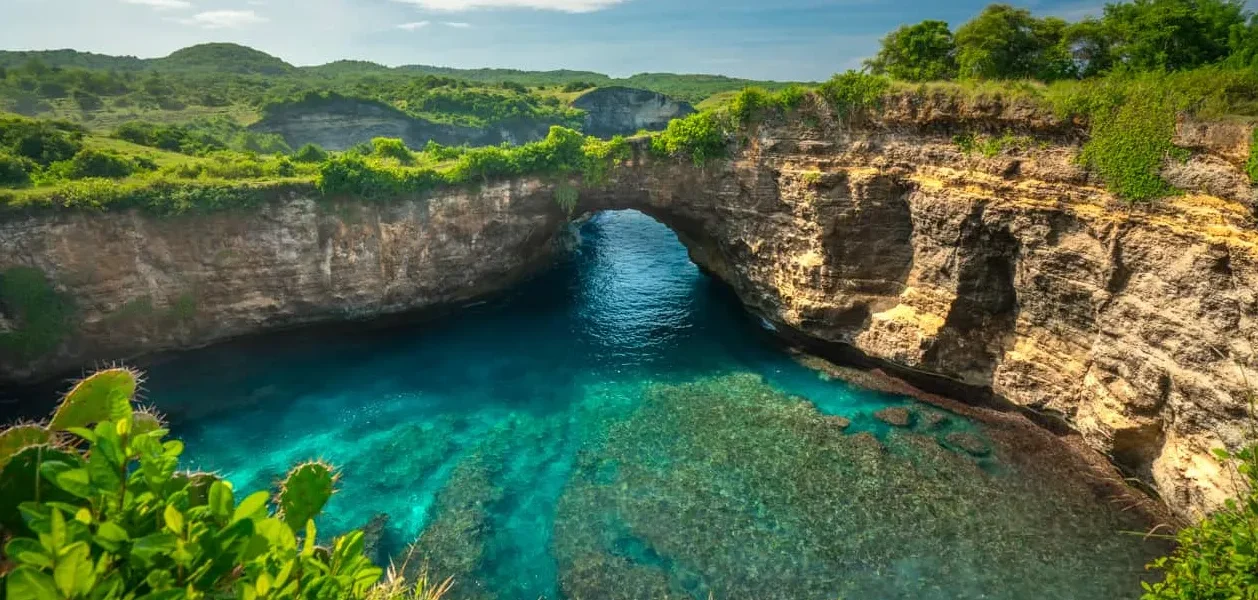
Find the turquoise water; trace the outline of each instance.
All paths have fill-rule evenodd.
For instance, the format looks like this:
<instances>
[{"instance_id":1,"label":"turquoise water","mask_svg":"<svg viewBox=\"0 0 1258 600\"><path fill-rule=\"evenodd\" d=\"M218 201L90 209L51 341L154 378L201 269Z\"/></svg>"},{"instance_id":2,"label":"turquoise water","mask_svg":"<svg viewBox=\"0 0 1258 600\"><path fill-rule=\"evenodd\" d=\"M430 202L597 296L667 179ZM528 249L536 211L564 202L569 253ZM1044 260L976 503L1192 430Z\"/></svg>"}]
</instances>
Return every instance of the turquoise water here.
<instances>
[{"instance_id":1,"label":"turquoise water","mask_svg":"<svg viewBox=\"0 0 1258 600\"><path fill-rule=\"evenodd\" d=\"M432 322L281 335L185 353L150 370L149 399L168 414L193 466L222 473L240 488L267 488L297 461L323 457L342 469L342 484L319 523L321 533L337 533L388 516L377 554L456 579L453 598L767 598L872 600L894 598L1134 598L1152 547L1121 530L1141 527L1090 494L1086 483L1042 472L1011 459L981 426L903 398L863 391L798 365L724 288L698 272L671 231L636 212L599 213L579 230L581 241L570 259L505 295ZM893 405L912 408L916 427L898 430L876 420L872 413ZM992 451L976 458L943 441L948 433L973 435Z\"/></svg>"}]
</instances>

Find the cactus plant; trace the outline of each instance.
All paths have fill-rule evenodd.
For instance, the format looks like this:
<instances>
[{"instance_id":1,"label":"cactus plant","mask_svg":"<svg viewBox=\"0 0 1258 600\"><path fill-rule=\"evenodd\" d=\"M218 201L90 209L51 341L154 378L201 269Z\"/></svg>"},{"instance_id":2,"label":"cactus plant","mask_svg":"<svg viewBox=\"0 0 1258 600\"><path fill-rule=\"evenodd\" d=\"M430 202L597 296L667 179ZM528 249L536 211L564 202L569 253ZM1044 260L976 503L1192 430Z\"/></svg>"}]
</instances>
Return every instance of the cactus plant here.
<instances>
[{"instance_id":1,"label":"cactus plant","mask_svg":"<svg viewBox=\"0 0 1258 600\"><path fill-rule=\"evenodd\" d=\"M0 432L0 448L13 450L0 468L0 540L5 540L0 598L23 599L116 600L127 598L236 598L278 600L366 599L383 573L364 556L361 530L334 539L328 548L317 547L314 519L330 497L337 477L332 467L322 462L305 463L292 470L276 500L285 518L276 517L265 490L238 500L229 483L212 474L177 471L183 444L163 438L167 432L155 412L130 407L139 377L128 369L109 369L86 379L68 394L49 427L22 424ZM82 442L61 447L55 444L73 434Z\"/></svg>"},{"instance_id":2,"label":"cactus plant","mask_svg":"<svg viewBox=\"0 0 1258 600\"><path fill-rule=\"evenodd\" d=\"M11 457L27 447L48 444L52 439L52 433L40 424L29 423L14 425L0 432L0 471L6 465Z\"/></svg>"},{"instance_id":3,"label":"cactus plant","mask_svg":"<svg viewBox=\"0 0 1258 600\"><path fill-rule=\"evenodd\" d=\"M148 407L141 407L133 412L132 417L132 434L135 435L143 434L160 429L164 429L165 425L163 417L153 409Z\"/></svg>"},{"instance_id":4,"label":"cactus plant","mask_svg":"<svg viewBox=\"0 0 1258 600\"><path fill-rule=\"evenodd\" d=\"M334 487L338 476L330 465L319 461L314 461L298 465L292 469L282 483L278 498L282 520L297 534L305 531L307 522L319 514L334 492Z\"/></svg>"},{"instance_id":5,"label":"cactus plant","mask_svg":"<svg viewBox=\"0 0 1258 600\"><path fill-rule=\"evenodd\" d=\"M138 373L126 368L114 368L100 371L82 380L71 389L55 412L49 427L53 431L64 431L74 428L86 427L102 421L130 421L132 414L132 402L139 383Z\"/></svg>"}]
</instances>

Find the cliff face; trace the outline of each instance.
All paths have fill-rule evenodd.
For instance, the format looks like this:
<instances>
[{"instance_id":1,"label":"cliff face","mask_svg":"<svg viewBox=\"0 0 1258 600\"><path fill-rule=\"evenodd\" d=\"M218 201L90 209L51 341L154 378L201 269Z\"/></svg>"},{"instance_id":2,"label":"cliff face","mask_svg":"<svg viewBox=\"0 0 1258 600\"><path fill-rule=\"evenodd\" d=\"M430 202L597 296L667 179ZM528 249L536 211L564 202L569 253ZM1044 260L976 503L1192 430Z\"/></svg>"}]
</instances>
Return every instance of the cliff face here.
<instances>
[{"instance_id":1,"label":"cliff face","mask_svg":"<svg viewBox=\"0 0 1258 600\"><path fill-rule=\"evenodd\" d=\"M965 105L939 101L891 105L874 121L850 123L824 118L768 122L752 129L729 160L697 168L687 163L654 161L641 151L603 189L582 190L579 211L635 207L675 229L696 262L734 287L748 307L782 328L835 347L854 348L880 362L952 380L1016 405L1062 417L1090 444L1138 477L1155 483L1171 507L1184 516L1213 505L1231 491L1228 477L1209 453L1215 447L1241 445L1247 428L1246 381L1258 381L1252 341L1258 329L1258 228L1253 225L1253 192L1239 167L1247 152L1248 129L1183 122L1178 143L1197 152L1191 161L1166 165L1165 176L1189 192L1148 207L1128 208L1076 163L1080 136L1076 128L1023 105ZM11 379L162 348L182 347L275 327L369 316L455 303L502 286L546 262L566 218L553 201L553 190L538 181L524 180L427 200L376 204L347 200L318 203L305 194L293 193L258 212L161 219L132 214L60 214L0 223L0 270L20 264L44 270L64 294L77 299L77 330L54 356L33 363L0 357L0 372ZM988 158L960 150L951 135L962 130L1033 135L1038 142Z\"/></svg>"},{"instance_id":2,"label":"cliff face","mask_svg":"<svg viewBox=\"0 0 1258 600\"><path fill-rule=\"evenodd\" d=\"M255 131L278 134L294 149L311 142L329 150L344 150L377 137L400 138L411 148L421 148L431 140L446 145L497 145L504 142L520 144L544 138L553 122L517 118L491 127L473 127L437 123L413 117L399 110L380 103L348 99L331 99L324 102L277 110L250 127Z\"/></svg>"},{"instance_id":3,"label":"cliff face","mask_svg":"<svg viewBox=\"0 0 1258 600\"><path fill-rule=\"evenodd\" d=\"M587 112L583 132L597 137L608 138L618 135L631 135L642 130L663 130L672 119L686 116L696 111L690 104L674 100L662 94L646 90L612 86L597 89L582 95L573 102L572 106Z\"/></svg>"},{"instance_id":4,"label":"cliff face","mask_svg":"<svg viewBox=\"0 0 1258 600\"><path fill-rule=\"evenodd\" d=\"M195 346L235 336L305 323L357 319L411 310L453 305L506 286L549 262L556 233L563 228L568 218L554 203L552 191L530 181L489 185L476 192L455 193L433 200L406 200L385 204L313 199L313 193L289 192L257 212L158 218L126 213L89 214L75 213L0 222L0 271L16 265L42 269L74 304L74 331L54 354L30 362L0 351L0 379L40 376L151 351Z\"/></svg>"},{"instance_id":5,"label":"cliff face","mask_svg":"<svg viewBox=\"0 0 1258 600\"><path fill-rule=\"evenodd\" d=\"M1178 142L1198 152L1188 163L1167 165L1167 176L1188 193L1145 208L1129 208L1106 192L1076 161L1079 148L1073 127L1023 106L903 105L889 107L877 120L855 125L824 120L814 126L783 123L761 125L731 161L700 170L682 166L641 166L591 202L591 207L638 207L674 227L691 249L693 259L733 286L750 309L781 326L818 339L854 347L874 359L988 390L998 399L1066 419L1093 446L1138 477L1155 483L1169 505L1183 516L1216 504L1234 489L1210 450L1241 445L1248 429L1245 381L1258 382L1253 341L1258 329L1258 234L1253 215L1254 192L1239 167L1246 153L1249 132L1182 122ZM991 158L963 153L950 133L977 128L1037 136L1039 143ZM1246 142L1237 153L1234 138Z\"/></svg>"}]
</instances>

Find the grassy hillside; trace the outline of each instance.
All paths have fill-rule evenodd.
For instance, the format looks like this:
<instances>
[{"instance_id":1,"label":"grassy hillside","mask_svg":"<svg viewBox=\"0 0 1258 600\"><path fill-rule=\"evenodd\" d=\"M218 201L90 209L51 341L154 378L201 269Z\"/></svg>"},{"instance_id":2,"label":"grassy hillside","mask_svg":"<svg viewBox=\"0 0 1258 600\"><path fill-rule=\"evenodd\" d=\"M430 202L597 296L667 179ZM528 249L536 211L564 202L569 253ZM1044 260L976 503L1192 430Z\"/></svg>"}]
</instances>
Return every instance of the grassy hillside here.
<instances>
[{"instance_id":1,"label":"grassy hillside","mask_svg":"<svg viewBox=\"0 0 1258 600\"><path fill-rule=\"evenodd\" d=\"M586 71L524 71L505 69L456 69L427 66L388 67L364 61L339 61L315 67L296 67L264 52L233 44L204 44L179 50L164 58L114 57L70 50L0 53L0 110L28 115L72 120L103 132L129 120L181 123L208 117L226 117L244 125L259 118L266 107L302 99L313 93L331 93L387 103L413 116L440 122L484 127L505 119L527 118L572 124L576 116L566 106L576 92L598 86L621 85L651 89L695 104L716 93L738 90L753 84L777 90L785 84L703 75L642 74L621 80Z\"/></svg>"}]
</instances>

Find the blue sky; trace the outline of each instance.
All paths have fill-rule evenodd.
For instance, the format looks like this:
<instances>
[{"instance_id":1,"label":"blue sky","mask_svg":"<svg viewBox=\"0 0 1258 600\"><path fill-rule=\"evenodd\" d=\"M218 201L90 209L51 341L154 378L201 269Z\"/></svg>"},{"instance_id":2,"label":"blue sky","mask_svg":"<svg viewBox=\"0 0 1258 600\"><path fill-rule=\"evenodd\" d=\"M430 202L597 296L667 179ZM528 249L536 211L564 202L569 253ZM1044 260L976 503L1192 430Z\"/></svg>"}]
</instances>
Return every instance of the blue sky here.
<instances>
[{"instance_id":1,"label":"blue sky","mask_svg":"<svg viewBox=\"0 0 1258 600\"><path fill-rule=\"evenodd\" d=\"M342 58L364 59L390 65L425 64L460 67L565 68L597 71L622 76L644 71L724 74L758 79L817 80L858 64L876 50L879 37L900 24L934 18L960 24L982 8L984 0L942 0L931 2L880 0L417 0L1 0L6 18L0 22L0 45L5 49L73 48L103 53L155 57L200 42L227 41L249 45L299 65L319 64ZM1073 0L1038 0L1020 3L1040 13L1074 18L1099 11L1102 1Z\"/></svg>"}]
</instances>

